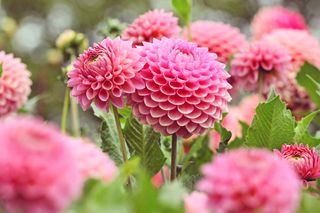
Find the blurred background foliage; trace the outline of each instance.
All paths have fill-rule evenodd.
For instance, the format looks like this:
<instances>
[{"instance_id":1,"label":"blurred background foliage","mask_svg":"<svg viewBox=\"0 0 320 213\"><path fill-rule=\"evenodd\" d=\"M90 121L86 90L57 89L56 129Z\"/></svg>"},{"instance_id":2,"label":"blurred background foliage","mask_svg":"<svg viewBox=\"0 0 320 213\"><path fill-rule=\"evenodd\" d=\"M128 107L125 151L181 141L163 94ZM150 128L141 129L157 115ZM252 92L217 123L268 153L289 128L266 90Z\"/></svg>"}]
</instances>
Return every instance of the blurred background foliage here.
<instances>
[{"instance_id":1,"label":"blurred background foliage","mask_svg":"<svg viewBox=\"0 0 320 213\"><path fill-rule=\"evenodd\" d=\"M40 98L35 110L35 114L41 115L46 119L53 120L59 123L65 87L62 81L58 78L61 73L61 53L55 49L55 40L59 34L65 30L70 28L85 34L91 43L102 40L104 38L97 32L102 31L106 28L108 18L116 18L123 22L130 23L139 15L151 9L160 8L167 10L171 10L170 0L4 0L0 0L1 4L0 11L0 48L8 53L13 53L14 55L22 58L23 62L27 64L28 68L32 73L33 84L31 97L39 96ZM193 20L204 19L224 22L239 27L244 34L250 39L250 21L259 8L266 6L282 5L300 11L304 16L310 26L312 32L318 37L320 36L320 20L315 17L319 17L320 9L320 0L193 0ZM81 113L81 123L82 127L87 128L92 124L89 122L95 122L90 115L92 113Z\"/></svg>"}]
</instances>

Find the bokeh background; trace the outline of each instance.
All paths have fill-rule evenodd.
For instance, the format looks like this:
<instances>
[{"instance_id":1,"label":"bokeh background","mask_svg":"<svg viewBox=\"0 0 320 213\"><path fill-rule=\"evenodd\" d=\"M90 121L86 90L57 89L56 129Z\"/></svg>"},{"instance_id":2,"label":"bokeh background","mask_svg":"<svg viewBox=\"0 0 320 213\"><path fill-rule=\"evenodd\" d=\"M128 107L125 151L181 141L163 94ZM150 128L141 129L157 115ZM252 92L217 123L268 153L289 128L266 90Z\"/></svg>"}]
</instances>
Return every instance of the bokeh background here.
<instances>
[{"instance_id":1,"label":"bokeh background","mask_svg":"<svg viewBox=\"0 0 320 213\"><path fill-rule=\"evenodd\" d=\"M70 28L85 34L91 43L104 39L97 31L105 29L108 18L117 18L122 22L129 23L139 15L151 9L158 8L162 8L168 11L171 10L171 5L170 0L4 0L0 0L1 4L0 11L0 48L8 53L10 52L17 56L22 58L23 62L27 64L28 68L32 73L33 84L31 97L40 97L34 109L34 113L42 116L46 119L59 122L63 100L65 86L58 77L61 73L61 55L55 49L55 40L59 34L65 30ZM303 14L312 31L315 36L320 37L320 21L319 17L320 9L320 0L193 0L193 20L205 19L209 20L220 21L239 27L244 34L250 39L250 23L254 15L261 7L268 6L282 5L299 11ZM81 125L85 128L91 126L91 122L95 122L89 113L85 113L81 112Z\"/></svg>"}]
</instances>

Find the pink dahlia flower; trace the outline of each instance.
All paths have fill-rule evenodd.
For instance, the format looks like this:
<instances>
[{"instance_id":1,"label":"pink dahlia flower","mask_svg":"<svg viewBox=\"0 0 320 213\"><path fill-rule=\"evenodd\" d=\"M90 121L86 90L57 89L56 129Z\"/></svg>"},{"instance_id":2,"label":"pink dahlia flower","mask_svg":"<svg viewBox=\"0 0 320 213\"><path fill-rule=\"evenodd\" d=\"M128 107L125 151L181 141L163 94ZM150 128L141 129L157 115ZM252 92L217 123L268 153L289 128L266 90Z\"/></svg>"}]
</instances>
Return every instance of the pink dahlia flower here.
<instances>
[{"instance_id":1,"label":"pink dahlia flower","mask_svg":"<svg viewBox=\"0 0 320 213\"><path fill-rule=\"evenodd\" d=\"M210 212L207 206L208 199L206 195L206 194L199 192L195 191L185 197L184 202L185 209L186 213L208 213Z\"/></svg>"},{"instance_id":2,"label":"pink dahlia flower","mask_svg":"<svg viewBox=\"0 0 320 213\"><path fill-rule=\"evenodd\" d=\"M300 181L292 167L285 161L274 156L272 153L265 150L253 149L239 149L234 151L215 156L214 161L202 167L203 179L199 181L197 188L208 196L208 205L214 212L221 213L237 212L241 213L248 212L273 212L290 213L294 212L299 203Z\"/></svg>"},{"instance_id":3,"label":"pink dahlia flower","mask_svg":"<svg viewBox=\"0 0 320 213\"><path fill-rule=\"evenodd\" d=\"M178 19L170 12L166 12L162 10L154 10L146 13L137 18L133 23L129 25L127 29L123 32L121 38L125 40L132 40L134 45L142 45L142 42L152 42L153 39L161 39L163 36L168 38L177 36L180 30L178 23Z\"/></svg>"},{"instance_id":4,"label":"pink dahlia flower","mask_svg":"<svg viewBox=\"0 0 320 213\"><path fill-rule=\"evenodd\" d=\"M6 116L10 113L15 112L18 108L22 107L27 100L29 95L31 91L31 85L32 83L30 79L31 73L26 69L26 65L22 63L19 58L14 58L12 54L7 54L3 51L0 51L0 63L2 66L2 76L0 76L0 117Z\"/></svg>"},{"instance_id":5,"label":"pink dahlia flower","mask_svg":"<svg viewBox=\"0 0 320 213\"><path fill-rule=\"evenodd\" d=\"M108 38L96 44L84 52L73 65L74 69L68 73L68 86L72 88L71 95L77 98L80 104L84 110L88 109L93 101L96 105L96 106L105 111L108 111L108 102L112 103L116 107L121 109L124 105L124 95L134 93L136 89L140 89L144 88L144 83L140 77L139 72L144 65L144 63L136 50L132 46L130 41L123 41L118 38L112 40Z\"/></svg>"},{"instance_id":6,"label":"pink dahlia flower","mask_svg":"<svg viewBox=\"0 0 320 213\"><path fill-rule=\"evenodd\" d=\"M178 39L170 39L164 38L161 40L154 40L153 43L144 43L144 46L138 47L140 51L141 56L146 59L146 64L140 73L147 87L139 90L130 96L129 101L132 105L133 109L133 113L142 123L150 125L157 131L165 135L170 135L175 133L179 136L187 138L194 134L200 134L212 126L215 120L220 120L222 116L222 112L227 111L227 102L231 100L228 90L232 87L227 83L228 74L224 69L224 65L216 60L216 55L208 52L207 48L199 48L194 44Z\"/></svg>"},{"instance_id":7,"label":"pink dahlia flower","mask_svg":"<svg viewBox=\"0 0 320 213\"><path fill-rule=\"evenodd\" d=\"M311 111L315 109L315 105L311 101L304 88L298 85L295 78L302 65L307 61L312 64L319 68L320 68L320 45L317 39L311 35L307 32L298 30L282 29L284 30L277 30L268 35L265 36L264 39L282 45L290 53L291 57L292 70L287 76L287 81L285 82L277 81L276 88L282 99L287 102L288 106L295 114L299 114L300 112Z\"/></svg>"},{"instance_id":8,"label":"pink dahlia flower","mask_svg":"<svg viewBox=\"0 0 320 213\"><path fill-rule=\"evenodd\" d=\"M7 119L1 124L0 129L1 138L0 143L0 204L7 212L40 213L53 213L60 212L71 204L72 201L80 195L83 180L77 168L75 159L68 145L70 139L63 135L53 126L45 123L39 119L28 117L15 117Z\"/></svg>"},{"instance_id":9,"label":"pink dahlia flower","mask_svg":"<svg viewBox=\"0 0 320 213\"><path fill-rule=\"evenodd\" d=\"M247 42L244 36L240 33L239 29L223 23L210 21L196 21L191 24L192 41L197 44L201 47L207 47L209 50L209 52L216 53L218 57L218 61L223 63L227 63L231 55L235 53L241 48L247 45ZM187 39L188 35L187 34L187 30L184 30L183 37Z\"/></svg>"},{"instance_id":10,"label":"pink dahlia flower","mask_svg":"<svg viewBox=\"0 0 320 213\"><path fill-rule=\"evenodd\" d=\"M270 33L274 30L279 29L286 29L307 30L307 27L308 28L303 17L300 13L278 6L279 7L264 8L259 11L258 12L255 16L252 23L252 30L253 34L256 39L260 39L263 35Z\"/></svg>"},{"instance_id":11,"label":"pink dahlia flower","mask_svg":"<svg viewBox=\"0 0 320 213\"><path fill-rule=\"evenodd\" d=\"M71 147L74 152L77 162L78 167L84 178L85 179L93 178L102 180L106 182L110 182L117 174L118 170L115 164L106 153L103 153L101 149L100 149L92 142L87 139L78 139L70 142Z\"/></svg>"},{"instance_id":12,"label":"pink dahlia flower","mask_svg":"<svg viewBox=\"0 0 320 213\"><path fill-rule=\"evenodd\" d=\"M306 145L301 144L287 145L286 144L282 146L281 152L278 150L274 150L274 153L279 157L288 161L294 168L302 180L308 181L309 180L313 180L319 178L320 178L320 157L318 153L314 147L311 149Z\"/></svg>"},{"instance_id":13,"label":"pink dahlia flower","mask_svg":"<svg viewBox=\"0 0 320 213\"><path fill-rule=\"evenodd\" d=\"M231 74L236 80L238 85L249 91L256 90L258 87L259 82L258 81L259 75L263 75L264 90L263 91L264 93L268 93L271 85L278 81L284 81L285 77L291 68L290 57L289 53L284 49L280 45L272 43L268 41L261 40L253 43L247 47L242 49L237 53L235 54L233 59L231 63Z\"/></svg>"}]
</instances>

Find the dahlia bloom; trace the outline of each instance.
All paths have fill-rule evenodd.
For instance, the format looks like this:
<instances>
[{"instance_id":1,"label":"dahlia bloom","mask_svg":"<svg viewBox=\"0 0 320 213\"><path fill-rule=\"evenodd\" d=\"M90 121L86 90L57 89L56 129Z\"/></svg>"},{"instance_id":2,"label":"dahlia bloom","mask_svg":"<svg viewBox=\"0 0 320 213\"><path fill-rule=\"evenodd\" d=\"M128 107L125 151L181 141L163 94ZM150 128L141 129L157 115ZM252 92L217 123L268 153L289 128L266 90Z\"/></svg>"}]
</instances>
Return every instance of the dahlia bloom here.
<instances>
[{"instance_id":1,"label":"dahlia bloom","mask_svg":"<svg viewBox=\"0 0 320 213\"><path fill-rule=\"evenodd\" d=\"M185 197L184 201L184 205L186 213L209 213L209 210L207 206L208 199L206 195L206 194L199 192L195 191Z\"/></svg>"},{"instance_id":2,"label":"dahlia bloom","mask_svg":"<svg viewBox=\"0 0 320 213\"><path fill-rule=\"evenodd\" d=\"M114 163L107 154L102 152L95 144L87 139L78 139L73 141L70 144L73 151L77 160L78 168L83 176L84 179L94 178L96 179L100 179L106 182L110 182L117 174L118 170Z\"/></svg>"},{"instance_id":3,"label":"dahlia bloom","mask_svg":"<svg viewBox=\"0 0 320 213\"><path fill-rule=\"evenodd\" d=\"M252 32L254 36L256 39L260 39L263 35L270 33L275 30L278 29L286 29L307 30L307 27L308 28L303 17L300 13L278 6L279 7L270 7L264 8L259 11L258 12L253 19L252 26Z\"/></svg>"},{"instance_id":4,"label":"dahlia bloom","mask_svg":"<svg viewBox=\"0 0 320 213\"><path fill-rule=\"evenodd\" d=\"M277 43L283 46L289 52L291 56L291 60L292 68L291 72L287 74L287 81L285 82L278 81L275 86L279 94L284 101L287 102L288 106L295 114L299 114L299 112L311 111L315 109L315 106L310 99L307 93L303 87L299 86L295 78L302 65L307 61L312 64L319 68L320 68L320 58L318 57L320 54L320 45L317 39L305 31L288 29L287 30L283 29L284 30L277 30L268 35L263 38L271 42Z\"/></svg>"},{"instance_id":5,"label":"dahlia bloom","mask_svg":"<svg viewBox=\"0 0 320 213\"><path fill-rule=\"evenodd\" d=\"M70 139L60 133L56 127L49 124L45 124L42 120L30 117L13 117L4 120L0 127L1 138L0 143L0 206L4 208L7 212L40 213L53 213L60 212L71 204L72 201L80 195L82 187L83 180L77 168L75 159L68 145Z\"/></svg>"},{"instance_id":6,"label":"dahlia bloom","mask_svg":"<svg viewBox=\"0 0 320 213\"><path fill-rule=\"evenodd\" d=\"M2 76L0 76L0 118L14 112L25 104L31 91L31 85L32 83L30 79L31 73L26 69L26 65L22 63L19 58L14 58L12 54L7 54L3 51L0 51L0 63L2 66Z\"/></svg>"},{"instance_id":7,"label":"dahlia bloom","mask_svg":"<svg viewBox=\"0 0 320 213\"><path fill-rule=\"evenodd\" d=\"M170 12L166 12L162 10L154 10L146 13L140 16L131 24L126 28L122 34L121 38L125 40L131 40L133 43L133 45L142 45L143 42L152 42L153 39L161 39L163 36L168 38L177 36L180 30L178 23L178 19Z\"/></svg>"},{"instance_id":8,"label":"dahlia bloom","mask_svg":"<svg viewBox=\"0 0 320 213\"><path fill-rule=\"evenodd\" d=\"M291 60L289 53L284 49L280 45L272 43L268 41L261 40L253 43L247 47L240 50L239 52L235 54L233 59L231 63L231 74L236 80L238 85L249 91L256 90L258 87L259 82L258 81L259 75L263 75L263 93L268 93L271 85L278 81L282 81L285 79L286 73L290 71L291 67L290 58Z\"/></svg>"},{"instance_id":9,"label":"dahlia bloom","mask_svg":"<svg viewBox=\"0 0 320 213\"><path fill-rule=\"evenodd\" d=\"M279 157L288 161L294 168L302 180L306 181L315 179L320 178L320 157L318 153L314 147L311 149L306 145L300 144L288 145L284 144L281 149L281 153L279 150L274 150L274 153Z\"/></svg>"},{"instance_id":10,"label":"dahlia bloom","mask_svg":"<svg viewBox=\"0 0 320 213\"><path fill-rule=\"evenodd\" d=\"M235 53L241 48L247 45L247 42L244 36L240 32L238 28L222 23L218 22L208 21L195 21L191 25L192 42L196 43L201 47L207 47L209 50L209 52L216 53L218 57L218 61L223 63L227 63L231 55ZM184 30L183 37L187 40L187 30Z\"/></svg>"},{"instance_id":11,"label":"dahlia bloom","mask_svg":"<svg viewBox=\"0 0 320 213\"><path fill-rule=\"evenodd\" d=\"M144 88L144 84L138 72L144 65L144 63L136 50L132 46L130 41L123 41L118 38L112 40L108 38L96 44L84 52L73 65L74 69L68 73L68 86L72 88L71 95L77 98L78 101L84 110L88 109L93 101L97 107L105 111L109 109L108 102L112 103L116 107L121 109L124 105L124 100L123 96L127 94L134 93L136 89L140 89Z\"/></svg>"},{"instance_id":12,"label":"dahlia bloom","mask_svg":"<svg viewBox=\"0 0 320 213\"><path fill-rule=\"evenodd\" d=\"M138 47L140 51L140 55L146 59L146 64L140 73L146 85L145 89L140 89L135 93L130 95L128 102L132 105L133 113L142 123L150 125L157 131L165 135L170 135L175 133L179 136L187 138L194 134L201 134L207 129L213 126L214 121L220 120L222 116L222 112L227 111L227 104L231 99L227 89L231 88L226 79L230 76L224 69L224 65L216 60L216 55L208 52L206 48L198 48L195 44L179 39L170 39L164 38L161 40L154 40L153 43L144 43L144 46Z\"/></svg>"},{"instance_id":13,"label":"dahlia bloom","mask_svg":"<svg viewBox=\"0 0 320 213\"><path fill-rule=\"evenodd\" d=\"M292 167L285 161L276 157L270 151L255 149L240 149L229 152L216 156L214 161L202 167L203 179L198 182L197 188L208 196L208 202L209 208L215 212L220 213L239 212L273 212L290 213L295 212L299 202L300 181Z\"/></svg>"}]
</instances>

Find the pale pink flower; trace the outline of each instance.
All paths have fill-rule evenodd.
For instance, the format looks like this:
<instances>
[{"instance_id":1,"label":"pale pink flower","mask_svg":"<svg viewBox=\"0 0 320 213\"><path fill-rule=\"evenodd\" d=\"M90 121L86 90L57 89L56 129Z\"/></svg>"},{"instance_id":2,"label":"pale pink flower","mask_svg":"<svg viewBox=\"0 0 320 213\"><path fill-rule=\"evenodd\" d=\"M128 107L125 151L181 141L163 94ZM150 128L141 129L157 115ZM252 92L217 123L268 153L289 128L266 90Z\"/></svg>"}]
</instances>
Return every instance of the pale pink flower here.
<instances>
[{"instance_id":1,"label":"pale pink flower","mask_svg":"<svg viewBox=\"0 0 320 213\"><path fill-rule=\"evenodd\" d=\"M216 60L216 55L208 52L207 48L199 48L194 44L183 40L162 38L162 40L154 40L153 43L144 43L144 46L138 47L140 51L141 56L145 58L146 64L140 73L146 84L146 88L138 90L129 97L129 103L132 105L133 113L142 123L150 125L157 131L165 135L170 135L175 133L179 136L187 138L194 134L201 134L207 129L213 126L214 121L222 119L222 112L227 111L227 104L231 99L228 91L231 87L227 82L228 74L224 69L224 65Z\"/></svg>"},{"instance_id":2,"label":"pale pink flower","mask_svg":"<svg viewBox=\"0 0 320 213\"><path fill-rule=\"evenodd\" d=\"M268 35L263 38L272 42L277 43L283 46L289 52L291 56L291 60L292 68L291 72L287 74L287 82L278 81L275 86L282 99L287 103L289 108L297 115L301 112L311 111L315 109L315 106L310 99L307 93L303 87L299 86L295 78L298 72L306 60L320 69L320 45L317 39L308 33L304 31L298 30L282 29L284 30L277 30Z\"/></svg>"},{"instance_id":3,"label":"pale pink flower","mask_svg":"<svg viewBox=\"0 0 320 213\"><path fill-rule=\"evenodd\" d=\"M277 150L274 150L274 153L279 157L288 161L294 168L302 180L306 181L315 179L320 178L320 157L317 151L314 147L310 149L308 145L300 144L288 145L284 144L281 149L281 151Z\"/></svg>"},{"instance_id":4,"label":"pale pink flower","mask_svg":"<svg viewBox=\"0 0 320 213\"><path fill-rule=\"evenodd\" d=\"M168 38L177 36L180 29L178 25L178 19L170 12L166 12L162 10L154 10L146 13L140 16L135 20L126 28L122 34L121 38L125 40L131 40L134 45L142 45L143 42L152 42L153 39L161 39L163 36Z\"/></svg>"},{"instance_id":5,"label":"pale pink flower","mask_svg":"<svg viewBox=\"0 0 320 213\"><path fill-rule=\"evenodd\" d=\"M81 194L83 180L77 168L75 159L68 145L70 139L66 136L62 135L56 127L45 123L42 120L30 117L14 117L4 120L0 127L1 138L0 143L0 205L5 208L6 212L41 213L55 213L60 212L71 204L71 202Z\"/></svg>"},{"instance_id":6,"label":"pale pink flower","mask_svg":"<svg viewBox=\"0 0 320 213\"><path fill-rule=\"evenodd\" d=\"M249 212L261 212L270 213L274 212L289 213L295 212L299 202L300 194L300 181L292 167L285 161L276 157L270 151L255 149L240 149L215 156L214 161L202 167L202 172L204 176L198 183L197 188L208 196L208 205L215 213L227 213L236 212L240 213Z\"/></svg>"},{"instance_id":7,"label":"pale pink flower","mask_svg":"<svg viewBox=\"0 0 320 213\"><path fill-rule=\"evenodd\" d=\"M160 188L165 182L165 180L163 180L163 177L160 170L159 172L154 175L151 180L152 184L157 188ZM169 169L166 165L162 167L163 173L166 179L169 180L170 178L170 173Z\"/></svg>"},{"instance_id":8,"label":"pale pink flower","mask_svg":"<svg viewBox=\"0 0 320 213\"><path fill-rule=\"evenodd\" d=\"M208 213L210 212L207 206L208 199L206 195L206 194L199 192L195 191L185 197L184 201L184 205L186 213Z\"/></svg>"},{"instance_id":9,"label":"pale pink flower","mask_svg":"<svg viewBox=\"0 0 320 213\"><path fill-rule=\"evenodd\" d=\"M252 43L235 54L233 59L231 62L231 74L236 81L236 84L246 90L251 91L257 90L259 86L259 75L263 75L263 92L268 94L270 89L271 85L278 81L284 81L285 77L291 68L290 57L289 53L281 46L264 40L260 40Z\"/></svg>"},{"instance_id":10,"label":"pale pink flower","mask_svg":"<svg viewBox=\"0 0 320 213\"><path fill-rule=\"evenodd\" d=\"M307 30L307 27L308 28L303 17L300 13L278 6L276 7L271 7L263 8L254 16L252 24L252 32L254 36L256 39L260 39L263 35L270 33L275 30L278 29L286 29Z\"/></svg>"},{"instance_id":11,"label":"pale pink flower","mask_svg":"<svg viewBox=\"0 0 320 213\"><path fill-rule=\"evenodd\" d=\"M210 21L196 21L191 24L191 28L192 42L196 43L201 47L207 47L209 50L209 52L216 53L218 57L218 61L223 63L227 63L230 57L235 53L241 48L247 45L247 42L243 34L241 34L239 29L237 28L223 23ZM183 36L186 40L188 38L187 31L188 30L184 30Z\"/></svg>"},{"instance_id":12,"label":"pale pink flower","mask_svg":"<svg viewBox=\"0 0 320 213\"><path fill-rule=\"evenodd\" d=\"M108 38L100 42L95 44L87 50L75 61L73 70L68 73L68 85L71 89L71 95L77 98L78 101L84 110L88 109L93 101L97 107L107 112L109 108L109 103L112 103L116 107L121 109L124 105L124 95L134 93L136 89L140 89L144 88L144 83L140 77L139 72L144 65L144 63L136 50L132 46L130 41L123 41L118 38L112 40Z\"/></svg>"},{"instance_id":13,"label":"pale pink flower","mask_svg":"<svg viewBox=\"0 0 320 213\"><path fill-rule=\"evenodd\" d=\"M12 54L7 54L3 51L0 51L0 63L2 66L2 74L0 77L0 118L14 112L25 104L31 91L31 85L32 83L30 78L31 74L27 69L25 64L23 64L19 58L14 58Z\"/></svg>"},{"instance_id":14,"label":"pale pink flower","mask_svg":"<svg viewBox=\"0 0 320 213\"><path fill-rule=\"evenodd\" d=\"M74 153L77 160L77 164L78 168L85 179L93 178L96 179L100 179L106 182L109 182L114 179L118 172L118 170L115 164L106 153L103 153L102 150L97 147L94 143L87 139L76 139L70 143L72 149Z\"/></svg>"}]
</instances>

